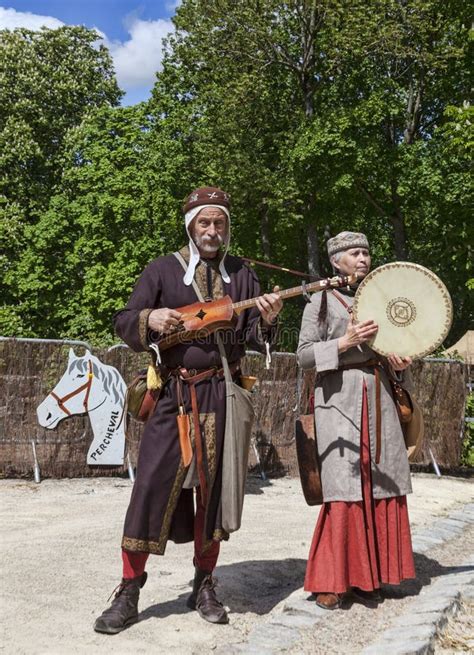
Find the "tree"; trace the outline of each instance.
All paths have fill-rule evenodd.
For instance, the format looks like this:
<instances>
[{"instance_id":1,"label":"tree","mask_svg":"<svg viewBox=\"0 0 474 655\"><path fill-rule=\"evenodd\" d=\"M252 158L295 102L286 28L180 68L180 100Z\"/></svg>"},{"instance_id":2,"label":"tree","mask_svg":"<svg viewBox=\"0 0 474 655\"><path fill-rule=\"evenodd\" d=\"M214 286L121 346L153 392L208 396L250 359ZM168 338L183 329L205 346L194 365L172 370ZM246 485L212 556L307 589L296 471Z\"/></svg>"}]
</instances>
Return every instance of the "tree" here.
<instances>
[{"instance_id":1,"label":"tree","mask_svg":"<svg viewBox=\"0 0 474 655\"><path fill-rule=\"evenodd\" d=\"M422 144L428 144L443 121L446 107L450 104L458 104L467 98L469 86L467 56L467 48L470 19L465 3L455 0L446 3L435 0L375 0L369 19L363 22L368 10L364 3L349 14L348 27L355 33L348 62L355 72L352 92L348 91L354 107L354 125L359 146L354 172L354 186L363 194L381 220L390 222L393 232L394 255L399 259L407 259L412 253L411 243L415 241L418 233L418 215L413 221L410 209L416 202L412 190L416 184L415 170L421 157L425 156L426 150Z\"/></svg>"},{"instance_id":2,"label":"tree","mask_svg":"<svg viewBox=\"0 0 474 655\"><path fill-rule=\"evenodd\" d=\"M74 335L98 339L111 334L111 318L130 285L130 277L136 277L141 265L151 257L159 238L154 232L152 219L147 208L149 196L143 171L144 145L147 135L144 105L128 108L101 108L92 113L77 127L69 131L64 146L64 158L61 190L52 197L49 206L36 223L26 228L27 246L18 264L18 293L19 309L26 325L36 334L43 336Z\"/></svg>"},{"instance_id":3,"label":"tree","mask_svg":"<svg viewBox=\"0 0 474 655\"><path fill-rule=\"evenodd\" d=\"M421 254L418 245L419 224L425 219L418 204L416 171L421 161L430 166L429 145L449 103L461 102L467 91L467 37L469 20L463 3L434 0L372 0L368 2L281 2L274 0L251 0L245 4L222 0L189 0L181 5L175 20L176 29L155 88L152 110L163 118L163 124L181 122L175 134L192 153L193 169L198 179L224 185L238 199L233 209L237 219L237 248L249 244L254 254L269 258L277 251L280 263L296 265L313 273L327 272L320 246L326 235L348 227L364 230L374 244L374 263Z\"/></svg>"},{"instance_id":4,"label":"tree","mask_svg":"<svg viewBox=\"0 0 474 655\"><path fill-rule=\"evenodd\" d=\"M0 260L3 280L3 299L6 305L0 325L0 329L10 333L20 327L23 320L16 309L16 299L19 285L17 265L26 244L27 227L34 225L48 206L50 198L61 182L65 140L69 131L80 123L88 111L96 107L117 105L121 95L115 79L110 55L104 46L94 47L99 34L82 27L62 27L54 30L44 28L38 32L21 29L0 31L0 226L2 230L1 244L4 255Z\"/></svg>"}]
</instances>

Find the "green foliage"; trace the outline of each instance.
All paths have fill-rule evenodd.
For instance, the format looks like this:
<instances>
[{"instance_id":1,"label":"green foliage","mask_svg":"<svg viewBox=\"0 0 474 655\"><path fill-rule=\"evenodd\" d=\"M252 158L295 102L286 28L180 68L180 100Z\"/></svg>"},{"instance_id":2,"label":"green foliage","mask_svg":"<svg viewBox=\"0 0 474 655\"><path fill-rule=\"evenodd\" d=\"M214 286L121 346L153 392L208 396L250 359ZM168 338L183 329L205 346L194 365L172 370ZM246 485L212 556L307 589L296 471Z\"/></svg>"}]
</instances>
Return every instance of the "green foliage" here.
<instances>
[{"instance_id":1,"label":"green foliage","mask_svg":"<svg viewBox=\"0 0 474 655\"><path fill-rule=\"evenodd\" d=\"M474 422L471 422L474 418L474 393L471 392L468 397L466 403L466 409L465 413L466 419L471 419L471 421L466 420L465 425L465 437L463 441L461 460L462 464L470 467L474 467Z\"/></svg>"},{"instance_id":2,"label":"green foliage","mask_svg":"<svg viewBox=\"0 0 474 655\"><path fill-rule=\"evenodd\" d=\"M62 27L54 30L44 28L38 32L21 29L0 31L0 159L2 191L9 200L20 202L28 218L32 218L48 201L55 184L59 181L64 140L69 130L79 123L87 110L104 104L116 105L121 95L114 77L109 52L102 46L95 49L94 44L98 37L97 33L82 27Z\"/></svg>"},{"instance_id":3,"label":"green foliage","mask_svg":"<svg viewBox=\"0 0 474 655\"><path fill-rule=\"evenodd\" d=\"M174 199L161 193L159 199L155 199L150 179L144 170L146 143L149 136L149 121L143 105L127 108L102 108L93 113L68 135L69 160L65 164L62 181L63 191L52 198L49 209L43 213L36 224L27 228L28 244L19 266L19 290L20 310L27 324L42 323L42 336L52 336L60 333L64 336L85 335L89 338L102 339L111 334L111 317L118 307L123 305L135 279L148 261L166 252L171 242L165 235L169 225L159 218L176 205ZM40 318L46 307L48 312L46 321Z\"/></svg>"},{"instance_id":4,"label":"green foliage","mask_svg":"<svg viewBox=\"0 0 474 655\"><path fill-rule=\"evenodd\" d=\"M110 55L104 47L94 47L98 37L96 32L80 27L63 27L54 30L44 29L36 33L25 29L0 30L0 218L2 255L0 259L0 268L3 280L2 298L5 305L0 318L0 331L7 334L35 334L42 331L47 319L41 320L33 299L30 314L23 315L24 284L22 276L29 263L29 255L24 255L31 247L31 228L38 225L48 208L51 197L60 187L66 153L65 144L70 130L80 124L86 113L96 107L117 105L121 95L114 77ZM34 282L31 289L33 297L41 292L40 286ZM47 232L42 238L44 242L48 237ZM40 269L45 265L41 260Z\"/></svg>"}]
</instances>

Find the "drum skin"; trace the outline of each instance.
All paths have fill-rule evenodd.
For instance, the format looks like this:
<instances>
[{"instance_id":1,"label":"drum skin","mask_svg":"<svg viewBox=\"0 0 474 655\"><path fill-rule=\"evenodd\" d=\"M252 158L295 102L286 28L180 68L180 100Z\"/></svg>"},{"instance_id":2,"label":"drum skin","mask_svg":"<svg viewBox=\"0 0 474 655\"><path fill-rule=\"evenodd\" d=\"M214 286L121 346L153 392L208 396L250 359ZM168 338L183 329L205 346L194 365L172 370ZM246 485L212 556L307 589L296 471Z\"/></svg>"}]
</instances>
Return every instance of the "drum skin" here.
<instances>
[{"instance_id":1,"label":"drum skin","mask_svg":"<svg viewBox=\"0 0 474 655\"><path fill-rule=\"evenodd\" d=\"M445 339L451 326L453 313L451 297L443 282L430 270L420 265L408 262L393 262L376 268L365 277L360 284L354 298L353 315L356 322L372 319L378 324L379 329L374 339L368 343L380 355L387 356L393 353L403 357L409 356L413 359L418 359L428 355L437 349Z\"/></svg>"}]
</instances>

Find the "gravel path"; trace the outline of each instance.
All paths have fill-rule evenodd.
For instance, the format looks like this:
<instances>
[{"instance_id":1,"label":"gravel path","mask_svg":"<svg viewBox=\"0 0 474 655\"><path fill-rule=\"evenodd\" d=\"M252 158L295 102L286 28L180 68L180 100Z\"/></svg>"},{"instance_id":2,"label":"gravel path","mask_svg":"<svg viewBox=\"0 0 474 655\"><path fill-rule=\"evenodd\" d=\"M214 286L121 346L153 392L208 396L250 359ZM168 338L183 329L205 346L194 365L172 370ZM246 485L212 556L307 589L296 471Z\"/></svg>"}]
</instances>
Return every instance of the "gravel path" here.
<instances>
[{"instance_id":1,"label":"gravel path","mask_svg":"<svg viewBox=\"0 0 474 655\"><path fill-rule=\"evenodd\" d=\"M8 654L103 653L148 653L156 650L189 655L226 649L228 644L240 643L266 623L302 585L306 560L318 510L305 505L298 480L285 478L263 482L256 478L251 479L245 503L243 527L222 548L217 571L219 596L231 607L230 626L214 626L206 623L184 606L192 573L192 545L169 545L165 558L152 557L147 568L150 576L140 599L141 621L129 630L113 637L96 634L92 629L93 619L107 606L107 597L120 579L120 541L123 518L132 486L126 479L102 479L44 481L40 484L15 480L0 480L2 526L1 555L3 630L0 652ZM349 611L329 613L314 635L310 629L297 646L290 646L290 653L355 653L369 642L374 633L388 626L394 616L401 613L420 588L443 575L444 571L465 559L467 550L473 548L473 535L465 533L441 548L417 556L418 579L399 590L394 589L391 597L375 611L354 603ZM473 485L465 480L414 475L414 494L408 499L413 531L427 529L435 518L445 516L474 498Z\"/></svg>"}]
</instances>

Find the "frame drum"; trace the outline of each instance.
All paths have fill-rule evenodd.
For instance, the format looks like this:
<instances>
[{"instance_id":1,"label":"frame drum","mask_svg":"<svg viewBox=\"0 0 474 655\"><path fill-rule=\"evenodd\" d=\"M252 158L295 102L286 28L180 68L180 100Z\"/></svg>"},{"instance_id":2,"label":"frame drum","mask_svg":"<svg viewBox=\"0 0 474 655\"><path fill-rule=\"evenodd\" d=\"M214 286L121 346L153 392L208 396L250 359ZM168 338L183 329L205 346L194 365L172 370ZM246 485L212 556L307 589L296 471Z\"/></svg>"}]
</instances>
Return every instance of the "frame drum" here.
<instances>
[{"instance_id":1,"label":"frame drum","mask_svg":"<svg viewBox=\"0 0 474 655\"><path fill-rule=\"evenodd\" d=\"M360 322L372 318L380 327L375 337L369 344L374 351L384 356L394 353L402 357L410 356L414 360L430 354L440 346L448 334L452 321L453 311L451 298L443 282L430 270L420 265L407 262L394 262L379 267L368 274L361 282L355 295L353 307L354 320Z\"/></svg>"}]
</instances>

